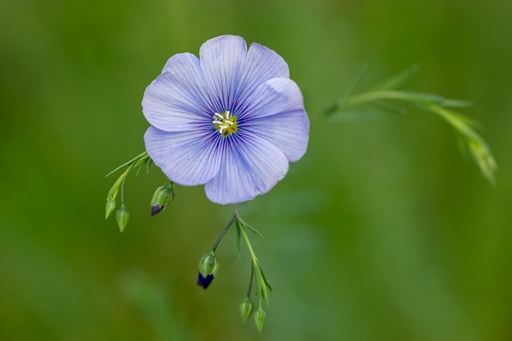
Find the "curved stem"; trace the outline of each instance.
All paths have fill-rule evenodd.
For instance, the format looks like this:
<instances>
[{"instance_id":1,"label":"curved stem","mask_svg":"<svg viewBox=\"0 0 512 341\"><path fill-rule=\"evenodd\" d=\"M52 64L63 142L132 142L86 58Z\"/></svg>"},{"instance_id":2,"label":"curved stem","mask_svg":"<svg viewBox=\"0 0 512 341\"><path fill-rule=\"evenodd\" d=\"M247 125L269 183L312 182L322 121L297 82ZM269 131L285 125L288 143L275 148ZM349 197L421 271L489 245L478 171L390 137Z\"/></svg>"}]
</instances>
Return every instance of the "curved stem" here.
<instances>
[{"instance_id":1,"label":"curved stem","mask_svg":"<svg viewBox=\"0 0 512 341\"><path fill-rule=\"evenodd\" d=\"M238 217L237 213L235 213L232 218L227 225L223 230L217 239L213 247L212 246L212 251L214 251L215 252L218 245L222 239L225 234L229 229L234 222L237 217Z\"/></svg>"}]
</instances>

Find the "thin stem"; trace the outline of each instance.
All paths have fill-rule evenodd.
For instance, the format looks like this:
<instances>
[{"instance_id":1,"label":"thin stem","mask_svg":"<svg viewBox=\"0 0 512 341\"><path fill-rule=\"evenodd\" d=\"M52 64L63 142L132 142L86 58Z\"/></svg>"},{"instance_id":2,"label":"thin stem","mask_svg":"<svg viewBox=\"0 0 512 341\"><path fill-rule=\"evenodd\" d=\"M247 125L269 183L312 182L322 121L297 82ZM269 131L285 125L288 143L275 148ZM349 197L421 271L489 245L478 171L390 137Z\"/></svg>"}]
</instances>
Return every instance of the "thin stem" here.
<instances>
[{"instance_id":1,"label":"thin stem","mask_svg":"<svg viewBox=\"0 0 512 341\"><path fill-rule=\"evenodd\" d=\"M258 260L255 254L249 239L243 226L240 226L240 230L243 236L253 261L253 263L258 263Z\"/></svg>"},{"instance_id":2,"label":"thin stem","mask_svg":"<svg viewBox=\"0 0 512 341\"><path fill-rule=\"evenodd\" d=\"M133 163L129 165L129 166L123 174L123 179L121 185L121 203L124 204L124 184L128 174L133 167L135 163L134 161Z\"/></svg>"},{"instance_id":3,"label":"thin stem","mask_svg":"<svg viewBox=\"0 0 512 341\"><path fill-rule=\"evenodd\" d=\"M253 280L254 274L254 268L255 267L251 266L251 272L249 286L247 293L247 297L250 297L252 289Z\"/></svg>"},{"instance_id":4,"label":"thin stem","mask_svg":"<svg viewBox=\"0 0 512 341\"><path fill-rule=\"evenodd\" d=\"M220 242L225 234L229 229L234 222L238 216L237 214L234 214L232 218L227 225L223 230L216 241L212 249L212 251L214 251L215 252L217 247Z\"/></svg>"}]
</instances>

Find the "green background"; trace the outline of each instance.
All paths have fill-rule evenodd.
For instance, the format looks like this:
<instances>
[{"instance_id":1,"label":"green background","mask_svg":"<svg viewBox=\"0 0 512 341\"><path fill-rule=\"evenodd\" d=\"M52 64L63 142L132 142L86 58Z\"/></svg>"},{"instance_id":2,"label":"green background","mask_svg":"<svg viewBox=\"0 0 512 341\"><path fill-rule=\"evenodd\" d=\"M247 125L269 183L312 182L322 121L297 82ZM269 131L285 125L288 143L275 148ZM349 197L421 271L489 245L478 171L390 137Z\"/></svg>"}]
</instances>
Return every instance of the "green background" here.
<instances>
[{"instance_id":1,"label":"green background","mask_svg":"<svg viewBox=\"0 0 512 341\"><path fill-rule=\"evenodd\" d=\"M511 39L512 1L415 0L361 1L322 0L308 1L103 0L55 1L0 0L0 340L510 340L512 336L512 231L511 226L512 180L511 171L512 43ZM270 193L240 207L243 218L266 236L251 239L273 289L264 330L260 335L251 320L244 325L238 314L238 304L245 294L249 273L249 255L244 251L239 261L229 232L217 251L222 264L215 280L207 292L196 286L197 260L209 249L232 214L232 208L209 203L201 187L176 187L177 199L162 213L151 219L149 203L154 189L167 180L155 166L149 174L130 175L126 183L126 202L132 217L124 233L120 234L114 219L104 220L105 195L116 178L104 174L144 150L142 137L148 125L141 112L142 93L172 54L187 51L197 53L202 42L220 34L236 34L274 49L288 61L292 77L302 89L312 126L308 152ZM438 118L411 108L406 116L374 112L345 116L337 123L321 121L318 114L327 103L346 94L361 65L369 67L360 89L365 89L416 62L422 67L404 88L474 101L474 106L462 112L482 122L482 133L489 143L500 167L495 188L486 182L469 159L462 157L450 128Z\"/></svg>"}]
</instances>

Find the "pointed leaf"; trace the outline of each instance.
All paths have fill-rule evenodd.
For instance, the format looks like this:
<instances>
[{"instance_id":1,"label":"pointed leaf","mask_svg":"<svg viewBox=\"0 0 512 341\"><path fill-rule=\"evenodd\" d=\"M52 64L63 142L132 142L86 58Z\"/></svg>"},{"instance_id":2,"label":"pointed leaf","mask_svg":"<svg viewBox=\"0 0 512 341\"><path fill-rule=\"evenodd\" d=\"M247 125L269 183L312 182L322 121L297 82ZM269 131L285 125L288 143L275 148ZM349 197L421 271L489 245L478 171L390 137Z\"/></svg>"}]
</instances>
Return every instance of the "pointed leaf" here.
<instances>
[{"instance_id":1,"label":"pointed leaf","mask_svg":"<svg viewBox=\"0 0 512 341\"><path fill-rule=\"evenodd\" d=\"M138 160L148 155L146 151L144 151L144 152L135 157L121 165L116 168L112 171L107 174L106 177L129 165Z\"/></svg>"},{"instance_id":2,"label":"pointed leaf","mask_svg":"<svg viewBox=\"0 0 512 341\"><path fill-rule=\"evenodd\" d=\"M395 75L391 77L377 86L372 89L373 90L389 90L398 88L401 85L411 77L419 68L419 64L415 63L410 67Z\"/></svg>"},{"instance_id":3,"label":"pointed leaf","mask_svg":"<svg viewBox=\"0 0 512 341\"><path fill-rule=\"evenodd\" d=\"M124 173L120 175L114 184L109 191L108 195L107 196L107 201L115 201L116 198L123 180L126 175L125 173Z\"/></svg>"},{"instance_id":4,"label":"pointed leaf","mask_svg":"<svg viewBox=\"0 0 512 341\"><path fill-rule=\"evenodd\" d=\"M262 283L264 283L262 278L261 269L257 263L253 261L253 267L255 280L256 286L256 292L259 294L261 294L262 290Z\"/></svg>"},{"instance_id":5,"label":"pointed leaf","mask_svg":"<svg viewBox=\"0 0 512 341\"><path fill-rule=\"evenodd\" d=\"M263 280L265 284L272 293L273 291L273 290L271 286L267 280L262 268L261 267L260 265L260 269L262 276Z\"/></svg>"},{"instance_id":6,"label":"pointed leaf","mask_svg":"<svg viewBox=\"0 0 512 341\"><path fill-rule=\"evenodd\" d=\"M247 228L256 234L261 237L263 237L263 235L258 231L248 224L243 220L239 217L238 216L237 221L239 221L242 225L242 227L246 227Z\"/></svg>"}]
</instances>

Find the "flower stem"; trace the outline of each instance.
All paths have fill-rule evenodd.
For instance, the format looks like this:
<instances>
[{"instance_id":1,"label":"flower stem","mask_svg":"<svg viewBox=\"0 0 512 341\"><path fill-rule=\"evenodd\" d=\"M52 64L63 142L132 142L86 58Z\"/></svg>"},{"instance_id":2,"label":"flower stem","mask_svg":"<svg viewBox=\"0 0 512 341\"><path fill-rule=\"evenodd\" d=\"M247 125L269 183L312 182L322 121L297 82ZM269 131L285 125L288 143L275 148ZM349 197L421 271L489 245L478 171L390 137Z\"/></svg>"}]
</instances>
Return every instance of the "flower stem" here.
<instances>
[{"instance_id":1,"label":"flower stem","mask_svg":"<svg viewBox=\"0 0 512 341\"><path fill-rule=\"evenodd\" d=\"M258 264L258 260L256 256L252 247L252 245L243 226L240 226L240 230L243 236L249 251L253 262L254 263Z\"/></svg>"},{"instance_id":2,"label":"flower stem","mask_svg":"<svg viewBox=\"0 0 512 341\"><path fill-rule=\"evenodd\" d=\"M251 272L249 285L247 293L247 297L250 297L252 289L253 280L254 276L254 268L255 267L251 266Z\"/></svg>"},{"instance_id":3,"label":"flower stem","mask_svg":"<svg viewBox=\"0 0 512 341\"><path fill-rule=\"evenodd\" d=\"M229 229L232 225L238 216L236 211L232 218L227 225L223 230L217 239L213 247L212 246L212 251L215 252L218 245L222 239L225 234Z\"/></svg>"},{"instance_id":4,"label":"flower stem","mask_svg":"<svg viewBox=\"0 0 512 341\"><path fill-rule=\"evenodd\" d=\"M121 185L121 203L124 204L124 187L125 181L127 177L128 174L133 167L135 163L136 162L132 162L123 174L123 179Z\"/></svg>"}]
</instances>

